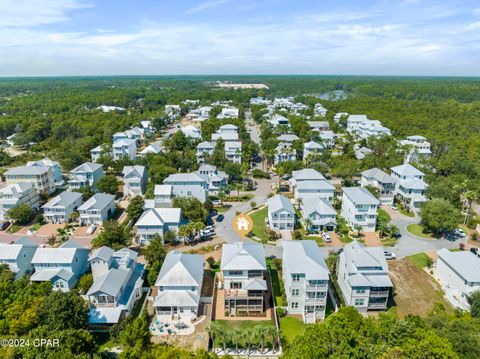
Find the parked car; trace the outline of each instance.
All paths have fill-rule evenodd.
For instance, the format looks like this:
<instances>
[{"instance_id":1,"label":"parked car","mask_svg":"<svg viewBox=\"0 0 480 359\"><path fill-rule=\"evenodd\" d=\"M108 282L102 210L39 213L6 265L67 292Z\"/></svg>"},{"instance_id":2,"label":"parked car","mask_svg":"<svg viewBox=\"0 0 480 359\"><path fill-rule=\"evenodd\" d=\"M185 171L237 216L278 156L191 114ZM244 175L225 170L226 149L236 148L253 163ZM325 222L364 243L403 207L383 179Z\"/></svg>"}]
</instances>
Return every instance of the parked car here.
<instances>
[{"instance_id":1,"label":"parked car","mask_svg":"<svg viewBox=\"0 0 480 359\"><path fill-rule=\"evenodd\" d=\"M213 206L217 206L217 207L222 205L222 201L220 200L212 200L212 204Z\"/></svg>"},{"instance_id":2,"label":"parked car","mask_svg":"<svg viewBox=\"0 0 480 359\"><path fill-rule=\"evenodd\" d=\"M329 233L325 232L323 234L322 232L322 237L324 242L327 243L331 243L332 241L330 236Z\"/></svg>"},{"instance_id":3,"label":"parked car","mask_svg":"<svg viewBox=\"0 0 480 359\"><path fill-rule=\"evenodd\" d=\"M398 210L397 206L393 204L391 204L389 205L391 209L395 211Z\"/></svg>"},{"instance_id":4,"label":"parked car","mask_svg":"<svg viewBox=\"0 0 480 359\"><path fill-rule=\"evenodd\" d=\"M464 238L466 236L464 231L462 229L458 228L454 230L454 234L458 236L459 237Z\"/></svg>"},{"instance_id":5,"label":"parked car","mask_svg":"<svg viewBox=\"0 0 480 359\"><path fill-rule=\"evenodd\" d=\"M206 223L206 224L210 226L214 225L214 222L211 216L207 216Z\"/></svg>"},{"instance_id":6,"label":"parked car","mask_svg":"<svg viewBox=\"0 0 480 359\"><path fill-rule=\"evenodd\" d=\"M203 230L214 231L214 227L213 225L209 225L205 227L204 226Z\"/></svg>"},{"instance_id":7,"label":"parked car","mask_svg":"<svg viewBox=\"0 0 480 359\"><path fill-rule=\"evenodd\" d=\"M384 251L385 258L388 260L392 260L397 258L396 257L395 253L387 251Z\"/></svg>"},{"instance_id":8,"label":"parked car","mask_svg":"<svg viewBox=\"0 0 480 359\"><path fill-rule=\"evenodd\" d=\"M479 248L475 247L471 247L473 248L470 248L470 252L471 252L476 255L478 256L479 254Z\"/></svg>"},{"instance_id":9,"label":"parked car","mask_svg":"<svg viewBox=\"0 0 480 359\"><path fill-rule=\"evenodd\" d=\"M5 230L9 227L11 223L9 221L5 221L1 223L0 226L0 231L4 231Z\"/></svg>"},{"instance_id":10,"label":"parked car","mask_svg":"<svg viewBox=\"0 0 480 359\"><path fill-rule=\"evenodd\" d=\"M224 215L220 214L216 217L216 221L218 222L222 222L224 218Z\"/></svg>"},{"instance_id":11,"label":"parked car","mask_svg":"<svg viewBox=\"0 0 480 359\"><path fill-rule=\"evenodd\" d=\"M86 234L90 235L94 233L96 229L96 225L94 224L90 224L92 225L89 225L86 231Z\"/></svg>"}]
</instances>

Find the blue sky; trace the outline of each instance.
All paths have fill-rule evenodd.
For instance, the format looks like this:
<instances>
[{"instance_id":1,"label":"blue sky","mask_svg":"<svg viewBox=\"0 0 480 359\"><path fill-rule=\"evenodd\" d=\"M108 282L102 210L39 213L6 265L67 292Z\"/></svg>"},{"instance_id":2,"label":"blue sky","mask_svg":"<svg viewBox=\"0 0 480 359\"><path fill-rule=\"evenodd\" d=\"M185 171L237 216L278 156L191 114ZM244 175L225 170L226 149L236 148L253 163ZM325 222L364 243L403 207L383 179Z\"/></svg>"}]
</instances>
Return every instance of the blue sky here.
<instances>
[{"instance_id":1,"label":"blue sky","mask_svg":"<svg viewBox=\"0 0 480 359\"><path fill-rule=\"evenodd\" d=\"M344 74L367 75L458 75L480 76L480 1L369 0L361 1L277 0L179 0L173 1L155 0L0 0L0 76L109 75L236 74Z\"/></svg>"}]
</instances>

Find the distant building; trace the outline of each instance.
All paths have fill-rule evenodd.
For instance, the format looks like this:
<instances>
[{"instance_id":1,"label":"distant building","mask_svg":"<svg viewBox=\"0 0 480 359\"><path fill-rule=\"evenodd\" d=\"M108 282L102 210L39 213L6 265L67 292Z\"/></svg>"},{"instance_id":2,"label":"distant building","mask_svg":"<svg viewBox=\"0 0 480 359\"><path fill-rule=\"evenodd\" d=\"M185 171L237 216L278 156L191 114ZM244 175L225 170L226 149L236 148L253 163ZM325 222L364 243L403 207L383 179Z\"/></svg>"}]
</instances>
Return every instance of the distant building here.
<instances>
[{"instance_id":1,"label":"distant building","mask_svg":"<svg viewBox=\"0 0 480 359\"><path fill-rule=\"evenodd\" d=\"M60 186L63 185L63 181L62 176L60 164L58 162L50 160L50 159L46 157L42 159L37 161L31 161L27 162L27 166L43 167L52 168L53 178L56 186Z\"/></svg>"},{"instance_id":2,"label":"distant building","mask_svg":"<svg viewBox=\"0 0 480 359\"><path fill-rule=\"evenodd\" d=\"M314 116L317 116L326 117L327 111L320 103L316 103L314 109Z\"/></svg>"},{"instance_id":3,"label":"distant building","mask_svg":"<svg viewBox=\"0 0 480 359\"><path fill-rule=\"evenodd\" d=\"M73 190L78 189L85 187L90 187L96 190L96 185L99 179L104 176L103 165L91 162L87 162L83 164L70 171L70 177L68 182L69 188Z\"/></svg>"},{"instance_id":4,"label":"distant building","mask_svg":"<svg viewBox=\"0 0 480 359\"><path fill-rule=\"evenodd\" d=\"M208 197L208 181L206 177L195 173L177 173L169 176L164 180L164 184L171 185L174 196L183 197L194 197L198 199L203 203L205 202Z\"/></svg>"},{"instance_id":5,"label":"distant building","mask_svg":"<svg viewBox=\"0 0 480 359\"><path fill-rule=\"evenodd\" d=\"M425 137L418 135L409 136L404 140L399 141L401 145L407 147L408 150L405 156L405 163L412 162L416 162L423 159L429 158L432 154L431 149L431 144L427 141Z\"/></svg>"},{"instance_id":6,"label":"distant building","mask_svg":"<svg viewBox=\"0 0 480 359\"><path fill-rule=\"evenodd\" d=\"M295 141L299 140L299 138L297 135L293 134L283 134L277 137L277 139L278 141L283 142L293 143Z\"/></svg>"},{"instance_id":7,"label":"distant building","mask_svg":"<svg viewBox=\"0 0 480 359\"><path fill-rule=\"evenodd\" d=\"M163 152L163 149L160 143L161 142L156 142L149 145L141 151L139 153L140 157L144 157L148 154L158 154Z\"/></svg>"},{"instance_id":8,"label":"distant building","mask_svg":"<svg viewBox=\"0 0 480 359\"><path fill-rule=\"evenodd\" d=\"M207 141L206 141L199 143L197 146L197 162L200 163L205 163L206 159L211 156L214 152L215 148L215 143Z\"/></svg>"},{"instance_id":9,"label":"distant building","mask_svg":"<svg viewBox=\"0 0 480 359\"><path fill-rule=\"evenodd\" d=\"M182 127L181 130L184 135L189 138L194 139L201 139L201 130L198 128L192 125L187 125L189 126Z\"/></svg>"},{"instance_id":10,"label":"distant building","mask_svg":"<svg viewBox=\"0 0 480 359\"><path fill-rule=\"evenodd\" d=\"M12 184L25 182L30 183L41 193L43 192L49 194L53 193L55 190L55 184L52 167L34 166L19 166L10 169L5 172L4 175L7 184Z\"/></svg>"},{"instance_id":11,"label":"distant building","mask_svg":"<svg viewBox=\"0 0 480 359\"><path fill-rule=\"evenodd\" d=\"M325 318L325 314L329 287L329 271L320 250L315 241L311 240L292 241L287 240L282 242L283 250L282 273L284 286L288 304L287 310L289 314L297 314L302 316L304 323L314 323Z\"/></svg>"},{"instance_id":12,"label":"distant building","mask_svg":"<svg viewBox=\"0 0 480 359\"><path fill-rule=\"evenodd\" d=\"M217 119L229 119L238 118L239 116L239 109L235 107L231 106L223 108L222 109L220 113L217 117Z\"/></svg>"},{"instance_id":13,"label":"distant building","mask_svg":"<svg viewBox=\"0 0 480 359\"><path fill-rule=\"evenodd\" d=\"M279 143L275 149L274 157L273 161L274 165L276 165L282 162L291 161L292 161L296 160L296 156L297 154L296 150L292 147L291 143L285 142L281 142L283 143Z\"/></svg>"},{"instance_id":14,"label":"distant building","mask_svg":"<svg viewBox=\"0 0 480 359\"><path fill-rule=\"evenodd\" d=\"M360 139L367 139L372 136L376 137L380 137L384 135L389 136L391 133L389 129L383 126L380 121L376 120L372 120L368 119L366 115L349 115L347 122L347 131L353 136Z\"/></svg>"},{"instance_id":15,"label":"distant building","mask_svg":"<svg viewBox=\"0 0 480 359\"><path fill-rule=\"evenodd\" d=\"M147 171L145 167L138 165L133 166L126 166L123 168L124 184L124 195L129 195L133 196L138 195L143 195L145 192L148 179Z\"/></svg>"},{"instance_id":16,"label":"distant building","mask_svg":"<svg viewBox=\"0 0 480 359\"><path fill-rule=\"evenodd\" d=\"M303 144L303 159L306 160L310 157L318 155L320 155L324 149L324 146L318 143L313 141L310 141Z\"/></svg>"},{"instance_id":17,"label":"distant building","mask_svg":"<svg viewBox=\"0 0 480 359\"><path fill-rule=\"evenodd\" d=\"M275 114L267 121L275 128L280 125L286 126L290 127L290 124L288 118L278 114Z\"/></svg>"},{"instance_id":18,"label":"distant building","mask_svg":"<svg viewBox=\"0 0 480 359\"><path fill-rule=\"evenodd\" d=\"M113 160L117 161L126 158L132 160L136 158L137 147L136 144L136 140L132 139L118 139L113 143L112 148Z\"/></svg>"},{"instance_id":19,"label":"distant building","mask_svg":"<svg viewBox=\"0 0 480 359\"><path fill-rule=\"evenodd\" d=\"M391 168L391 174L397 183L395 190L395 194L399 200L401 200L408 208L419 208L421 204L427 200L425 193L427 186L427 184L423 181L425 174L413 166L407 163L402 165Z\"/></svg>"},{"instance_id":20,"label":"distant building","mask_svg":"<svg viewBox=\"0 0 480 359\"><path fill-rule=\"evenodd\" d=\"M396 181L394 178L383 171L377 168L372 168L361 173L362 177L360 183L362 187L370 186L374 187L378 189L380 198L381 203L392 204L393 200L396 186Z\"/></svg>"}]
</instances>

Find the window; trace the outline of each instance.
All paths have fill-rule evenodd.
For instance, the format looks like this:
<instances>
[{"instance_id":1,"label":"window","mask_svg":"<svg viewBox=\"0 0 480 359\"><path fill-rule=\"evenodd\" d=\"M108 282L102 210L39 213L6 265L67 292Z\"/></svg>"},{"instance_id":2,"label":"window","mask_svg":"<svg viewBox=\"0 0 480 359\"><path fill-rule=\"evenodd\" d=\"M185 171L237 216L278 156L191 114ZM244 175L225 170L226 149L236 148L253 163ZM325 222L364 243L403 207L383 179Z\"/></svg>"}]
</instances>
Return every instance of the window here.
<instances>
[{"instance_id":1,"label":"window","mask_svg":"<svg viewBox=\"0 0 480 359\"><path fill-rule=\"evenodd\" d=\"M365 289L357 289L356 292L356 294L365 294L366 293Z\"/></svg>"},{"instance_id":2,"label":"window","mask_svg":"<svg viewBox=\"0 0 480 359\"><path fill-rule=\"evenodd\" d=\"M291 305L292 310L293 309L297 309L298 307L298 302L292 302Z\"/></svg>"},{"instance_id":3,"label":"window","mask_svg":"<svg viewBox=\"0 0 480 359\"><path fill-rule=\"evenodd\" d=\"M299 289L292 289L291 293L292 291L292 296L298 296L299 294Z\"/></svg>"},{"instance_id":4,"label":"window","mask_svg":"<svg viewBox=\"0 0 480 359\"><path fill-rule=\"evenodd\" d=\"M355 299L355 301L354 305L357 306L363 306L364 304L364 299Z\"/></svg>"},{"instance_id":5,"label":"window","mask_svg":"<svg viewBox=\"0 0 480 359\"><path fill-rule=\"evenodd\" d=\"M232 289L242 289L242 282L231 282L230 287Z\"/></svg>"},{"instance_id":6,"label":"window","mask_svg":"<svg viewBox=\"0 0 480 359\"><path fill-rule=\"evenodd\" d=\"M298 274L292 274L292 281L295 282L299 282L300 280L300 275Z\"/></svg>"}]
</instances>

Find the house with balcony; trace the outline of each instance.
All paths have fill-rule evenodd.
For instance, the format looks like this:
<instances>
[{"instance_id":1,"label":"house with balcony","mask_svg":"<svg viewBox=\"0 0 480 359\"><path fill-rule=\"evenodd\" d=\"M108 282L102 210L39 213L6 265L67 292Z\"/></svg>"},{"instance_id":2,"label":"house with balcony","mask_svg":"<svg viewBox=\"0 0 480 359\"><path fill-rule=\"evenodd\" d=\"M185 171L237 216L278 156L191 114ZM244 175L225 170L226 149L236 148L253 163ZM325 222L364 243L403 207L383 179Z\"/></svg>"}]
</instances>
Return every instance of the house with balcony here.
<instances>
[{"instance_id":1,"label":"house with balcony","mask_svg":"<svg viewBox=\"0 0 480 359\"><path fill-rule=\"evenodd\" d=\"M122 159L126 159L133 160L136 158L137 148L136 140L127 138L128 139L119 139L112 143L112 154L113 160L117 161Z\"/></svg>"},{"instance_id":2,"label":"house with balcony","mask_svg":"<svg viewBox=\"0 0 480 359\"><path fill-rule=\"evenodd\" d=\"M121 319L130 315L136 302L141 299L143 291L143 280L145 269L145 265L137 262L137 253L127 248L116 251L108 247L104 246L94 250L88 259L92 273L93 279L93 283L85 296L90 304L88 316L89 324L92 330L106 330L112 325L118 323Z\"/></svg>"},{"instance_id":3,"label":"house with balcony","mask_svg":"<svg viewBox=\"0 0 480 359\"><path fill-rule=\"evenodd\" d=\"M239 140L238 127L232 124L228 124L221 126L216 132L212 134L211 139L212 142L216 143L219 139L223 139L226 142L238 142Z\"/></svg>"},{"instance_id":4,"label":"house with balcony","mask_svg":"<svg viewBox=\"0 0 480 359\"><path fill-rule=\"evenodd\" d=\"M325 313L327 304L329 287L329 271L321 252L316 242L312 240L303 240L299 241L285 240L282 244L283 248L282 277L288 304L287 311L290 314L294 314L301 315L304 323L314 323L325 318Z\"/></svg>"},{"instance_id":5,"label":"house with balcony","mask_svg":"<svg viewBox=\"0 0 480 359\"><path fill-rule=\"evenodd\" d=\"M202 164L196 172L197 173L203 176L206 176L208 180L208 190L210 195L216 195L223 189L228 185L228 175L224 171L218 170L216 166L211 165L207 164Z\"/></svg>"},{"instance_id":6,"label":"house with balcony","mask_svg":"<svg viewBox=\"0 0 480 359\"><path fill-rule=\"evenodd\" d=\"M154 190L154 198L150 206L147 205L147 201L152 201L150 200L145 200L145 208L168 208L172 206L173 190L171 185L155 185Z\"/></svg>"},{"instance_id":7,"label":"house with balcony","mask_svg":"<svg viewBox=\"0 0 480 359\"><path fill-rule=\"evenodd\" d=\"M253 244L241 242L229 243L223 245L220 269L221 269L221 281L223 285L224 307L226 316L239 316L262 315L265 311L265 305L269 298L269 294L266 279L266 266L264 246L261 244Z\"/></svg>"},{"instance_id":8,"label":"house with balcony","mask_svg":"<svg viewBox=\"0 0 480 359\"><path fill-rule=\"evenodd\" d=\"M102 154L106 154L111 155L111 151L109 145L105 144L102 144L90 150L91 160L92 162L96 163L102 155Z\"/></svg>"},{"instance_id":9,"label":"house with balcony","mask_svg":"<svg viewBox=\"0 0 480 359\"><path fill-rule=\"evenodd\" d=\"M40 199L38 191L31 182L21 182L19 183L14 183L8 184L0 190L0 220L8 220L8 211L13 208L17 207L22 204L26 204L34 210L37 211L40 206Z\"/></svg>"},{"instance_id":10,"label":"house with balcony","mask_svg":"<svg viewBox=\"0 0 480 359\"><path fill-rule=\"evenodd\" d=\"M34 166L19 166L7 170L4 174L5 180L7 184L25 183L31 183L38 191L40 193L52 194L56 190L52 167Z\"/></svg>"},{"instance_id":11,"label":"house with balcony","mask_svg":"<svg viewBox=\"0 0 480 359\"><path fill-rule=\"evenodd\" d=\"M208 158L214 153L215 147L215 143L207 141L203 141L197 145L197 154L196 152L197 158L197 163L205 163L207 158Z\"/></svg>"},{"instance_id":12,"label":"house with balcony","mask_svg":"<svg viewBox=\"0 0 480 359\"><path fill-rule=\"evenodd\" d=\"M292 171L292 176L289 181L290 183L290 187L294 190L299 182L308 181L324 181L326 180L325 176L316 170L314 169L309 168L305 168L305 169L294 171Z\"/></svg>"},{"instance_id":13,"label":"house with balcony","mask_svg":"<svg viewBox=\"0 0 480 359\"><path fill-rule=\"evenodd\" d=\"M378 208L381 202L366 189L362 187L346 187L343 189L341 213L344 218L351 229L355 229L359 225L362 229L362 231L369 232L374 232L376 227L377 215Z\"/></svg>"},{"instance_id":14,"label":"house with balcony","mask_svg":"<svg viewBox=\"0 0 480 359\"><path fill-rule=\"evenodd\" d=\"M56 162L46 157L42 159L37 161L31 161L27 162L27 166L44 167L51 168L52 170L55 186L62 186L63 182L60 163Z\"/></svg>"},{"instance_id":15,"label":"house with balcony","mask_svg":"<svg viewBox=\"0 0 480 359\"><path fill-rule=\"evenodd\" d=\"M126 166L123 168L124 184L124 190L123 188L124 195L130 195L132 196L139 195L143 196L145 192L148 180L148 176L146 168L144 166L137 165L133 166Z\"/></svg>"},{"instance_id":16,"label":"house with balcony","mask_svg":"<svg viewBox=\"0 0 480 359\"><path fill-rule=\"evenodd\" d=\"M399 200L407 207L412 209L419 208L422 203L428 201L425 195L425 191L428 185L424 181L425 174L410 164L407 163L402 165L391 168L391 176L396 180L397 184L395 190L395 197Z\"/></svg>"},{"instance_id":17,"label":"house with balcony","mask_svg":"<svg viewBox=\"0 0 480 359\"><path fill-rule=\"evenodd\" d=\"M458 307L464 310L470 310L470 305L467 298L473 293L480 290L480 256L468 251L463 251L453 252L445 248L437 250L438 258L434 265L433 274L436 279L441 285L446 297L454 307Z\"/></svg>"},{"instance_id":18,"label":"house with balcony","mask_svg":"<svg viewBox=\"0 0 480 359\"><path fill-rule=\"evenodd\" d=\"M210 117L210 113L213 107L209 106L203 106L196 109L190 111L186 116L188 119L194 122L202 122Z\"/></svg>"},{"instance_id":19,"label":"house with balcony","mask_svg":"<svg viewBox=\"0 0 480 359\"><path fill-rule=\"evenodd\" d=\"M167 231L179 232L177 231L182 222L181 213L181 208L149 208L151 209L146 209L135 224L135 227L138 238L138 242L143 245L147 245L158 234L162 239Z\"/></svg>"},{"instance_id":20,"label":"house with balcony","mask_svg":"<svg viewBox=\"0 0 480 359\"><path fill-rule=\"evenodd\" d=\"M58 290L66 292L73 288L81 276L87 271L88 267L87 263L89 250L70 239L59 247L53 248L37 248L31 262L34 268L34 272L29 279L34 282L43 282L47 281L52 283L53 290Z\"/></svg>"},{"instance_id":21,"label":"house with balcony","mask_svg":"<svg viewBox=\"0 0 480 359\"><path fill-rule=\"evenodd\" d=\"M413 162L417 162L420 160L425 159L430 157L432 153L431 150L431 145L424 136L416 135L411 136L407 136L405 140L399 140L400 144L406 148L407 150L405 157L405 163Z\"/></svg>"},{"instance_id":22,"label":"house with balcony","mask_svg":"<svg viewBox=\"0 0 480 359\"><path fill-rule=\"evenodd\" d=\"M226 141L224 145L225 156L227 160L231 162L240 164L242 161L242 142L238 141Z\"/></svg>"},{"instance_id":23,"label":"house with balcony","mask_svg":"<svg viewBox=\"0 0 480 359\"><path fill-rule=\"evenodd\" d=\"M30 275L33 271L33 266L31 262L37 248L37 245L25 237L21 237L11 244L0 243L0 264L4 264L8 265L10 271L14 273L17 280L24 275Z\"/></svg>"},{"instance_id":24,"label":"house with balcony","mask_svg":"<svg viewBox=\"0 0 480 359\"><path fill-rule=\"evenodd\" d=\"M275 151L273 161L274 165L277 165L282 162L291 161L295 161L297 157L297 153L296 149L293 148L291 143L285 142L280 142L275 149Z\"/></svg>"},{"instance_id":25,"label":"house with balcony","mask_svg":"<svg viewBox=\"0 0 480 359\"><path fill-rule=\"evenodd\" d=\"M396 182L395 178L394 178L383 171L377 168L371 168L373 169L366 170L361 173L361 179L360 183L362 187L372 186L379 190L379 198L382 203L387 204L393 204L393 202L396 186Z\"/></svg>"},{"instance_id":26,"label":"house with balcony","mask_svg":"<svg viewBox=\"0 0 480 359\"><path fill-rule=\"evenodd\" d=\"M68 223L70 220L73 212L77 210L83 203L83 197L81 193L77 192L63 191L48 202L42 206L43 213L45 221L49 223Z\"/></svg>"},{"instance_id":27,"label":"house with balcony","mask_svg":"<svg viewBox=\"0 0 480 359\"><path fill-rule=\"evenodd\" d=\"M307 121L308 124L311 131L317 132L330 130L330 126L328 121Z\"/></svg>"},{"instance_id":28,"label":"house with balcony","mask_svg":"<svg viewBox=\"0 0 480 359\"><path fill-rule=\"evenodd\" d=\"M311 180L301 181L297 183L294 188L294 198L300 203L307 198L323 198L329 202L333 202L335 192L335 188L330 182L326 180Z\"/></svg>"},{"instance_id":29,"label":"house with balcony","mask_svg":"<svg viewBox=\"0 0 480 359\"><path fill-rule=\"evenodd\" d=\"M221 112L217 115L217 119L234 119L239 117L239 109L233 106L228 106L223 108L222 108Z\"/></svg>"},{"instance_id":30,"label":"house with balcony","mask_svg":"<svg viewBox=\"0 0 480 359\"><path fill-rule=\"evenodd\" d=\"M295 225L295 211L293 206L290 200L284 196L277 194L267 200L268 212L268 219L269 227L273 230L293 230Z\"/></svg>"},{"instance_id":31,"label":"house with balcony","mask_svg":"<svg viewBox=\"0 0 480 359\"><path fill-rule=\"evenodd\" d=\"M208 197L208 181L206 176L200 175L196 173L175 173L177 174L172 174L165 179L163 183L172 186L172 191L174 196L183 197L193 197L197 198L200 202L204 203Z\"/></svg>"},{"instance_id":32,"label":"house with balcony","mask_svg":"<svg viewBox=\"0 0 480 359\"><path fill-rule=\"evenodd\" d=\"M320 155L324 149L324 147L322 144L312 141L310 141L303 144L303 158L305 161L311 157L314 157Z\"/></svg>"},{"instance_id":33,"label":"house with balcony","mask_svg":"<svg viewBox=\"0 0 480 359\"><path fill-rule=\"evenodd\" d=\"M155 285L158 294L154 299L153 305L154 306L158 321L174 319L192 321L198 317L199 309L200 299L204 273L204 259L202 255L194 254L187 254L174 251L170 251L166 256L156 281Z\"/></svg>"},{"instance_id":34,"label":"house with balcony","mask_svg":"<svg viewBox=\"0 0 480 359\"><path fill-rule=\"evenodd\" d=\"M358 139L367 139L372 136L376 137L380 137L386 135L391 135L391 130L383 126L380 121L376 120L371 120L365 115L349 115L347 122L347 131L353 136Z\"/></svg>"},{"instance_id":35,"label":"house with balcony","mask_svg":"<svg viewBox=\"0 0 480 359\"><path fill-rule=\"evenodd\" d=\"M115 196L110 194L104 193L97 193L89 199L78 208L79 217L79 221L80 225L89 225L91 224L100 225L107 220L114 214L115 210Z\"/></svg>"},{"instance_id":36,"label":"house with balcony","mask_svg":"<svg viewBox=\"0 0 480 359\"><path fill-rule=\"evenodd\" d=\"M385 257L383 247L366 247L358 241L352 241L344 246L343 250L340 254L337 264L337 282L346 305L355 307L360 313L365 314L369 311L387 310L388 299L393 286L388 274L388 266Z\"/></svg>"},{"instance_id":37,"label":"house with balcony","mask_svg":"<svg viewBox=\"0 0 480 359\"><path fill-rule=\"evenodd\" d=\"M300 201L300 209L305 227L311 232L321 232L324 230L333 231L337 225L336 220L336 211L327 199L321 197L309 196Z\"/></svg>"},{"instance_id":38,"label":"house with balcony","mask_svg":"<svg viewBox=\"0 0 480 359\"><path fill-rule=\"evenodd\" d=\"M89 187L95 190L96 188L96 184L100 178L104 176L105 174L103 169L103 165L91 162L87 162L83 164L70 171L69 179L68 181L69 189L73 190L78 189L85 187Z\"/></svg>"},{"instance_id":39,"label":"house with balcony","mask_svg":"<svg viewBox=\"0 0 480 359\"><path fill-rule=\"evenodd\" d=\"M144 132L143 128L137 127L131 127L133 128L127 130L123 132L119 132L115 133L112 137L112 142L116 142L117 140L124 139L132 139L138 142L144 139Z\"/></svg>"}]
</instances>

